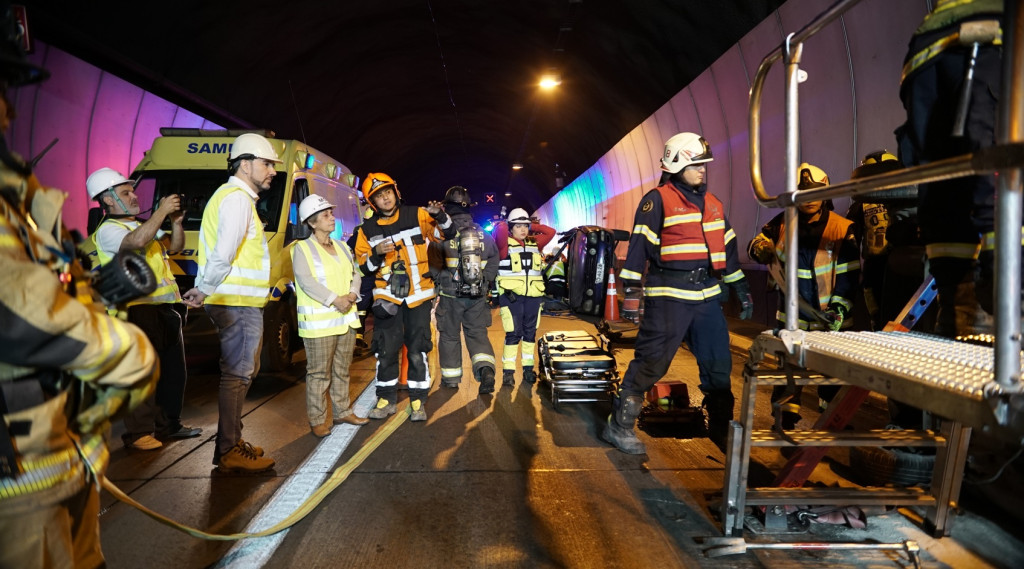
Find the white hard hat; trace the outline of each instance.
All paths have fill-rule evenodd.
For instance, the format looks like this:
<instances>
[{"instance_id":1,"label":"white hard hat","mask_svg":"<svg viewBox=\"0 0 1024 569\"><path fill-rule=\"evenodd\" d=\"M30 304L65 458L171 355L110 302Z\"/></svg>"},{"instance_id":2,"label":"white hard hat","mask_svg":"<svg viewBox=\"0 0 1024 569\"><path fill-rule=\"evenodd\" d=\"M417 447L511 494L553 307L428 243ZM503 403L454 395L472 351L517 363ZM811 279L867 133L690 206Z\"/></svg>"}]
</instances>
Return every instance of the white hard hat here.
<instances>
[{"instance_id":1,"label":"white hard hat","mask_svg":"<svg viewBox=\"0 0 1024 569\"><path fill-rule=\"evenodd\" d=\"M250 155L256 158L268 160L279 163L282 162L268 140L264 137L258 134L252 133L245 133L237 137L232 143L229 160L233 160L246 155Z\"/></svg>"},{"instance_id":2,"label":"white hard hat","mask_svg":"<svg viewBox=\"0 0 1024 569\"><path fill-rule=\"evenodd\" d=\"M96 199L98 195L109 189L126 183L131 184L134 188L134 182L113 169L104 167L97 170L88 176L86 184L88 196L92 199Z\"/></svg>"},{"instance_id":3,"label":"white hard hat","mask_svg":"<svg viewBox=\"0 0 1024 569\"><path fill-rule=\"evenodd\" d=\"M302 200L298 208L298 213L300 220L304 223L312 216L324 210L336 207L329 203L325 198L317 194L312 194Z\"/></svg>"},{"instance_id":4,"label":"white hard hat","mask_svg":"<svg viewBox=\"0 0 1024 569\"><path fill-rule=\"evenodd\" d=\"M507 220L509 225L516 224L530 224L531 222L529 215L523 208L514 208L508 215Z\"/></svg>"},{"instance_id":5,"label":"white hard hat","mask_svg":"<svg viewBox=\"0 0 1024 569\"><path fill-rule=\"evenodd\" d=\"M666 141L661 163L661 170L674 174L689 165L709 162L713 160L711 149L705 139L696 133L684 132L675 135Z\"/></svg>"}]
</instances>

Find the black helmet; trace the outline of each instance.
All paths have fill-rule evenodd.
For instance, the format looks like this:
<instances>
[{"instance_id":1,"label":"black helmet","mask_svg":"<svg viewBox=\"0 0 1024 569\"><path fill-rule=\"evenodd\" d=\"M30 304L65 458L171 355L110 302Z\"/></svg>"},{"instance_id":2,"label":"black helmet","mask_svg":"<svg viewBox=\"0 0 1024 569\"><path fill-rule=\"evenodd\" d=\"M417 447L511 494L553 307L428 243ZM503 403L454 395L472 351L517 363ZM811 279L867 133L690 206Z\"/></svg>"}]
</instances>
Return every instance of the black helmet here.
<instances>
[{"instance_id":1,"label":"black helmet","mask_svg":"<svg viewBox=\"0 0 1024 569\"><path fill-rule=\"evenodd\" d=\"M455 204L465 208L471 207L475 205L471 200L468 190L461 186L451 186L446 193L443 202L446 204Z\"/></svg>"},{"instance_id":2,"label":"black helmet","mask_svg":"<svg viewBox=\"0 0 1024 569\"><path fill-rule=\"evenodd\" d=\"M7 87L14 87L26 85L44 80L49 77L49 72L32 64L26 59L22 44L26 31L15 16L14 11L10 6L9 2L3 1L0 5L0 82Z\"/></svg>"}]
</instances>

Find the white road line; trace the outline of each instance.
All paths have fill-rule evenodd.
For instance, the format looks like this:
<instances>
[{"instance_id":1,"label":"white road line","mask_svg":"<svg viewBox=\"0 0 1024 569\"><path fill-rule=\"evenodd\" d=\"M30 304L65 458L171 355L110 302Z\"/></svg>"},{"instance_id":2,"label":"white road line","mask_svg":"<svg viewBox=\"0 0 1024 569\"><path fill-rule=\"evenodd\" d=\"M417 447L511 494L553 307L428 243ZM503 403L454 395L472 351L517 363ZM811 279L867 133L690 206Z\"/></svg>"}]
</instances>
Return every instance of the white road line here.
<instances>
[{"instance_id":1,"label":"white road line","mask_svg":"<svg viewBox=\"0 0 1024 569\"><path fill-rule=\"evenodd\" d=\"M299 507L322 483L334 469L338 459L352 441L359 427L353 425L343 424L334 426L331 435L324 438L307 459L281 487L246 527L244 532L257 532L270 527L284 519ZM270 536L243 540L236 543L214 567L245 569L262 567L270 559L290 529ZM372 381L364 390L352 407L358 416L365 417L376 400L376 386Z\"/></svg>"}]
</instances>

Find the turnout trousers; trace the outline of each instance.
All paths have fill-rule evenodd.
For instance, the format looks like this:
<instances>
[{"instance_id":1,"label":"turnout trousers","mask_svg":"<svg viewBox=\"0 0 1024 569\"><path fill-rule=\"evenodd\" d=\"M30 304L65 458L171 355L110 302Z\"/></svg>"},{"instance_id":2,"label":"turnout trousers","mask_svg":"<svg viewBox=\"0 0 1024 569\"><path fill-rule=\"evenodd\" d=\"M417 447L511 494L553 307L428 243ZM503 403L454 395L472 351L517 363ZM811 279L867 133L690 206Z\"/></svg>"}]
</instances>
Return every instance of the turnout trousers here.
<instances>
[{"instance_id":1,"label":"turnout trousers","mask_svg":"<svg viewBox=\"0 0 1024 569\"><path fill-rule=\"evenodd\" d=\"M371 349L377 356L376 383L376 395L394 404L397 400L397 387L399 379L401 350L403 345L407 347L408 370L408 387L410 400L425 399L429 390L431 379L429 375L428 354L433 348L430 329L431 303L425 302L411 309L405 303L398 307L397 315L382 318L375 312L375 322Z\"/></svg>"},{"instance_id":2,"label":"turnout trousers","mask_svg":"<svg viewBox=\"0 0 1024 569\"><path fill-rule=\"evenodd\" d=\"M620 396L638 395L642 396L660 379L666 374L679 346L685 342L697 360L701 391L705 394L730 390L732 362L727 325L721 306L716 298L702 303L692 304L669 300L663 297L645 297L645 315L639 329L635 346L635 354L626 371L620 389Z\"/></svg>"},{"instance_id":3,"label":"turnout trousers","mask_svg":"<svg viewBox=\"0 0 1024 569\"><path fill-rule=\"evenodd\" d=\"M442 381L451 384L460 383L462 375L462 343L461 338L464 334L467 351L470 355L474 377L479 381L481 370L486 367L495 368L496 362L492 345L488 337L488 329L492 321L490 308L485 297L471 298L440 296L435 314L439 336L439 353Z\"/></svg>"},{"instance_id":4,"label":"turnout trousers","mask_svg":"<svg viewBox=\"0 0 1024 569\"><path fill-rule=\"evenodd\" d=\"M534 365L534 352L536 333L540 318L540 314L545 297L540 296L534 297L522 295L517 295L515 301L510 301L507 294L502 294L499 298L501 318L505 336L502 358L503 370L514 370L516 366L516 359L520 342L522 342L522 366L524 370L532 369Z\"/></svg>"}]
</instances>

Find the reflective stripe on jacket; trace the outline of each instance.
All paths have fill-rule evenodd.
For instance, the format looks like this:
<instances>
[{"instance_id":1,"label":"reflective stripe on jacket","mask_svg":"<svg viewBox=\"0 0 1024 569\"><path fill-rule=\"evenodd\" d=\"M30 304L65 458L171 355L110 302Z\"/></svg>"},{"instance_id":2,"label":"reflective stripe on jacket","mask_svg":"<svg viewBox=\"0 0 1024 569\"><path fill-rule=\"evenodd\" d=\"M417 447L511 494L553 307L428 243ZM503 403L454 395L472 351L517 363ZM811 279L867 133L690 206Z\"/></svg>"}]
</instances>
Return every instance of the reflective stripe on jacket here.
<instances>
[{"instance_id":1,"label":"reflective stripe on jacket","mask_svg":"<svg viewBox=\"0 0 1024 569\"><path fill-rule=\"evenodd\" d=\"M144 250L146 263L153 271L156 277L157 287L151 294L128 302L126 306L145 304L180 303L182 299L171 269L166 249L159 240L153 239L146 246ZM109 253L100 247L95 232L91 237L94 243L100 267L110 262L113 258ZM116 219L107 218L101 224L111 223L122 226L129 231L133 230L130 226Z\"/></svg>"},{"instance_id":2,"label":"reflective stripe on jacket","mask_svg":"<svg viewBox=\"0 0 1024 569\"><path fill-rule=\"evenodd\" d=\"M270 256L265 235L256 210L255 201L251 201L253 222L232 261L230 271L224 281L218 285L213 294L204 299L207 304L262 307L266 305L270 288ZM242 192L248 194L240 187L224 184L216 191L208 202L203 217L199 237L198 264L204 266L211 251L216 250L220 218L220 205L226 196L233 192Z\"/></svg>"},{"instance_id":3,"label":"reflective stripe on jacket","mask_svg":"<svg viewBox=\"0 0 1024 569\"><path fill-rule=\"evenodd\" d=\"M543 296L545 286L542 271L544 263L536 241L531 237L527 237L523 244L509 236L508 241L508 251L504 259L500 259L497 281L499 288L502 292L510 291L516 294L535 297Z\"/></svg>"},{"instance_id":4,"label":"reflective stripe on jacket","mask_svg":"<svg viewBox=\"0 0 1024 569\"><path fill-rule=\"evenodd\" d=\"M840 250L850 229L851 221L831 212L826 212L828 218L814 256L814 266L810 268L798 267L798 280L815 280L818 297L817 302L821 310L826 310L831 303L840 303L848 312L852 310L852 304L850 300L834 294L836 278L840 275L859 270L860 264L858 259L840 260ZM775 246L777 255L782 263L786 262L785 245L785 223L781 222L779 229L779 239ZM848 320L852 326L852 317Z\"/></svg>"},{"instance_id":5,"label":"reflective stripe on jacket","mask_svg":"<svg viewBox=\"0 0 1024 569\"><path fill-rule=\"evenodd\" d=\"M339 295L347 294L351 287L354 264L346 245L334 240L334 248L339 254L333 256L313 236L295 243L291 253L293 265L303 261L308 265L311 274L320 284ZM296 281L297 318L300 338L314 338L346 334L350 328L359 328L359 316L354 302L346 314L340 313L333 305L326 306L310 297L303 289L300 282Z\"/></svg>"},{"instance_id":6,"label":"reflective stripe on jacket","mask_svg":"<svg viewBox=\"0 0 1024 569\"><path fill-rule=\"evenodd\" d=\"M661 197L665 215L660 238L660 257L662 261L698 261L710 258L712 269L721 270L726 267L725 233L725 217L723 204L710 193L706 194L703 214L698 207L686 199L682 193L669 184L665 184L657 188Z\"/></svg>"}]
</instances>

